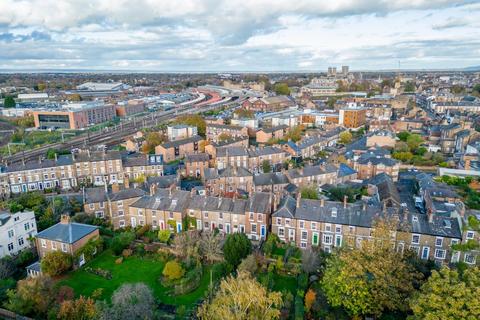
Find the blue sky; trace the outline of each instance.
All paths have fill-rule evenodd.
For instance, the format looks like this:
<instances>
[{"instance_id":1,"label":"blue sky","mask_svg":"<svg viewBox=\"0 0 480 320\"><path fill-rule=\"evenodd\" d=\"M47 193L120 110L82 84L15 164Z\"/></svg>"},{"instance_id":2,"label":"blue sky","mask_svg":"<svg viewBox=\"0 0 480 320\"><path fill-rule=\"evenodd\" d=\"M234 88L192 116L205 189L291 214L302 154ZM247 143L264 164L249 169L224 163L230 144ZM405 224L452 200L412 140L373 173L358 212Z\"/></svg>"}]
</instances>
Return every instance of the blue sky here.
<instances>
[{"instance_id":1,"label":"blue sky","mask_svg":"<svg viewBox=\"0 0 480 320\"><path fill-rule=\"evenodd\" d=\"M350 65L352 70L395 69L399 63L404 69L457 68L480 65L480 1L430 0L334 0L273 0L269 1L259 0L114 0L0 0L0 69L30 70L57 69L175 71L310 71L323 70L330 65Z\"/></svg>"}]
</instances>

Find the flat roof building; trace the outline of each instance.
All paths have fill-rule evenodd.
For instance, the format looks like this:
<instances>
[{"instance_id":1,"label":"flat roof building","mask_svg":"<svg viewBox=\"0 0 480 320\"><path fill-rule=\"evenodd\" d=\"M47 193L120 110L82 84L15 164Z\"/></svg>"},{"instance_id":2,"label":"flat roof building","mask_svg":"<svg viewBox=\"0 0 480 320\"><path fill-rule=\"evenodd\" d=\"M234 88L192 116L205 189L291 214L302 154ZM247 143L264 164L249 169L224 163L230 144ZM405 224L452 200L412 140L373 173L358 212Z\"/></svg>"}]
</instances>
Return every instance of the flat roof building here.
<instances>
[{"instance_id":1,"label":"flat roof building","mask_svg":"<svg viewBox=\"0 0 480 320\"><path fill-rule=\"evenodd\" d=\"M105 122L113 119L116 115L115 106L101 102L87 102L85 103L77 103L65 105L58 109L50 109L36 110L32 112L34 117L35 127L45 129L49 128L60 129L81 129L93 125Z\"/></svg>"}]
</instances>

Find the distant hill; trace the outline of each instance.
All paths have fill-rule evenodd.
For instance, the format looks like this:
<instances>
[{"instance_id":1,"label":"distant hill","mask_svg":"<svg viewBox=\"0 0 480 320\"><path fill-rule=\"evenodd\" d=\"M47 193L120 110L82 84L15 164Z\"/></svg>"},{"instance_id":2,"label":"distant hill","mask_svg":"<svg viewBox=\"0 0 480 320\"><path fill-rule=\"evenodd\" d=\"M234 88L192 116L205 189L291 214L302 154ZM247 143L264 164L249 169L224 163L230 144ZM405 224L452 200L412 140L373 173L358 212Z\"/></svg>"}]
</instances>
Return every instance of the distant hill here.
<instances>
[{"instance_id":1,"label":"distant hill","mask_svg":"<svg viewBox=\"0 0 480 320\"><path fill-rule=\"evenodd\" d=\"M480 71L480 65L478 66L472 66L464 68L465 71Z\"/></svg>"}]
</instances>

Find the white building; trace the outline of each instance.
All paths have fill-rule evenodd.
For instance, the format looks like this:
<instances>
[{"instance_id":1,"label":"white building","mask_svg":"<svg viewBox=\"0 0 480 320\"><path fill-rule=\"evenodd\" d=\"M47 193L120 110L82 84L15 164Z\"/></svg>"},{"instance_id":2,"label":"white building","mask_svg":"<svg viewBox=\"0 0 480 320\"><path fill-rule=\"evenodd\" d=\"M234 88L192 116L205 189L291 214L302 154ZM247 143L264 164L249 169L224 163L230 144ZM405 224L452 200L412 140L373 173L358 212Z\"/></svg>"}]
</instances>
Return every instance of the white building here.
<instances>
[{"instance_id":1,"label":"white building","mask_svg":"<svg viewBox=\"0 0 480 320\"><path fill-rule=\"evenodd\" d=\"M238 118L240 119L231 119L231 125L233 125L250 128L251 129L256 129L259 127L258 120L256 119L242 118Z\"/></svg>"},{"instance_id":2,"label":"white building","mask_svg":"<svg viewBox=\"0 0 480 320\"><path fill-rule=\"evenodd\" d=\"M32 211L28 211L13 213L14 214L4 211L0 213L0 258L9 255L16 255L18 252L31 246L29 239L37 234L37 230L34 212Z\"/></svg>"},{"instance_id":3,"label":"white building","mask_svg":"<svg viewBox=\"0 0 480 320\"><path fill-rule=\"evenodd\" d=\"M184 139L198 135L198 132L197 127L193 126L183 125L174 125L172 126L168 126L167 129L167 136L169 141L173 141L177 140Z\"/></svg>"}]
</instances>

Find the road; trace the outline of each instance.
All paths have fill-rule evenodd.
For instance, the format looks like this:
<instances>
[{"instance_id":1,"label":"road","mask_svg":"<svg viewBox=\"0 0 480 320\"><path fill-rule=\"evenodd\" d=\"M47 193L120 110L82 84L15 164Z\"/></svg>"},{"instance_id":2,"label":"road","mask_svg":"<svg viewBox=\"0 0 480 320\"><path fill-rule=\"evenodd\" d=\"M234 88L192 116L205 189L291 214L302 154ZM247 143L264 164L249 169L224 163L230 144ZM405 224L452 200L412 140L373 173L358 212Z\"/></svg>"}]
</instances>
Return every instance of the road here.
<instances>
[{"instance_id":1,"label":"road","mask_svg":"<svg viewBox=\"0 0 480 320\"><path fill-rule=\"evenodd\" d=\"M4 163L9 164L38 159L45 156L48 149L64 149L83 148L98 145L105 145L108 147L116 145L124 141L125 138L133 134L143 128L153 127L167 121L171 120L180 115L187 114L196 114L208 111L225 106L230 106L236 103L240 103L243 99L232 101L232 97L226 97L220 100L215 99L211 104L206 103L210 98L206 97L207 101L202 101L193 105L187 104L176 105L176 108L166 111L161 111L153 112L147 115L122 122L114 127L106 128L94 133L88 132L64 142L56 143L43 146L30 150L18 153L1 159Z\"/></svg>"}]
</instances>

